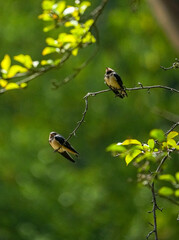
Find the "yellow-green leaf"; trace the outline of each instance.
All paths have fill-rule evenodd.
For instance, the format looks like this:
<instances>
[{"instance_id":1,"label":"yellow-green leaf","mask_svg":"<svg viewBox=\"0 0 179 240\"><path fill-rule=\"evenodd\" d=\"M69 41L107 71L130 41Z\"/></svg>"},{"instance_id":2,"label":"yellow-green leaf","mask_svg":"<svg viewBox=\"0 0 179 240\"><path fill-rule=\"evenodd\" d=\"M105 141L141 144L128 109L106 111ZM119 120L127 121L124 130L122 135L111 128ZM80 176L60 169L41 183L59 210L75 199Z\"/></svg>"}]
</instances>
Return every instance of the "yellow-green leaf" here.
<instances>
[{"instance_id":1,"label":"yellow-green leaf","mask_svg":"<svg viewBox=\"0 0 179 240\"><path fill-rule=\"evenodd\" d=\"M14 56L14 59L19 62L23 64L26 68L30 69L32 67L33 63L31 58L30 55L29 55L19 54L21 55Z\"/></svg>"},{"instance_id":2,"label":"yellow-green leaf","mask_svg":"<svg viewBox=\"0 0 179 240\"><path fill-rule=\"evenodd\" d=\"M51 59L47 59L49 60L43 60L41 61L41 65L50 65L54 64L54 61Z\"/></svg>"},{"instance_id":3,"label":"yellow-green leaf","mask_svg":"<svg viewBox=\"0 0 179 240\"><path fill-rule=\"evenodd\" d=\"M89 1L83 1L80 5L80 14L84 14L84 13L86 10L91 4Z\"/></svg>"},{"instance_id":4,"label":"yellow-green leaf","mask_svg":"<svg viewBox=\"0 0 179 240\"><path fill-rule=\"evenodd\" d=\"M17 73L21 73L29 71L26 69L28 68L25 68L19 65L14 65L12 66L11 66L8 72L7 77L10 78L14 77Z\"/></svg>"},{"instance_id":5,"label":"yellow-green leaf","mask_svg":"<svg viewBox=\"0 0 179 240\"><path fill-rule=\"evenodd\" d=\"M22 83L21 82L20 87L23 88L27 87L27 83Z\"/></svg>"},{"instance_id":6,"label":"yellow-green leaf","mask_svg":"<svg viewBox=\"0 0 179 240\"><path fill-rule=\"evenodd\" d=\"M46 39L46 43L51 46L56 47L58 47L59 46L58 41L50 37L49 37L47 38Z\"/></svg>"},{"instance_id":7,"label":"yellow-green leaf","mask_svg":"<svg viewBox=\"0 0 179 240\"><path fill-rule=\"evenodd\" d=\"M125 141L121 143L121 145L128 145L132 144L141 145L141 142L135 139L129 139L125 140ZM118 145L120 145L120 144L119 142Z\"/></svg>"},{"instance_id":8,"label":"yellow-green leaf","mask_svg":"<svg viewBox=\"0 0 179 240\"><path fill-rule=\"evenodd\" d=\"M171 131L167 136L167 140L168 140L177 136L178 136L178 132L174 131Z\"/></svg>"},{"instance_id":9,"label":"yellow-green leaf","mask_svg":"<svg viewBox=\"0 0 179 240\"><path fill-rule=\"evenodd\" d=\"M174 139L170 138L172 139L167 140L167 144L171 146L172 146L172 147L177 149L179 147Z\"/></svg>"},{"instance_id":10,"label":"yellow-green leaf","mask_svg":"<svg viewBox=\"0 0 179 240\"><path fill-rule=\"evenodd\" d=\"M163 131L164 130L158 129L154 129L150 132L150 136L155 139L156 139L161 142L162 141L164 141L165 137L165 135Z\"/></svg>"},{"instance_id":11,"label":"yellow-green leaf","mask_svg":"<svg viewBox=\"0 0 179 240\"><path fill-rule=\"evenodd\" d=\"M126 164L128 165L131 161L141 153L141 150L135 149L137 150L135 150L130 153L126 155L125 160Z\"/></svg>"},{"instance_id":12,"label":"yellow-green leaf","mask_svg":"<svg viewBox=\"0 0 179 240\"><path fill-rule=\"evenodd\" d=\"M42 55L46 55L54 52L57 52L56 48L52 47L45 47L42 52Z\"/></svg>"},{"instance_id":13,"label":"yellow-green leaf","mask_svg":"<svg viewBox=\"0 0 179 240\"><path fill-rule=\"evenodd\" d=\"M5 89L8 90L18 89L19 87L20 86L16 83L10 83L6 85Z\"/></svg>"},{"instance_id":14,"label":"yellow-green leaf","mask_svg":"<svg viewBox=\"0 0 179 240\"><path fill-rule=\"evenodd\" d=\"M63 10L64 11L66 4L66 2L65 1L61 1L59 2L58 2L56 7L55 8L56 11L58 11L58 14L62 14Z\"/></svg>"},{"instance_id":15,"label":"yellow-green leaf","mask_svg":"<svg viewBox=\"0 0 179 240\"><path fill-rule=\"evenodd\" d=\"M94 20L92 19L90 19L85 22L85 26L89 28L90 26L91 28L91 26L94 22Z\"/></svg>"},{"instance_id":16,"label":"yellow-green leaf","mask_svg":"<svg viewBox=\"0 0 179 240\"><path fill-rule=\"evenodd\" d=\"M7 54L6 54L1 62L1 67L5 72L3 73L7 73L11 64L11 60L9 55Z\"/></svg>"},{"instance_id":17,"label":"yellow-green leaf","mask_svg":"<svg viewBox=\"0 0 179 240\"><path fill-rule=\"evenodd\" d=\"M106 149L107 151L118 152L125 152L126 150L126 148L124 146L116 144L116 143L109 145Z\"/></svg>"},{"instance_id":18,"label":"yellow-green leaf","mask_svg":"<svg viewBox=\"0 0 179 240\"><path fill-rule=\"evenodd\" d=\"M165 196L169 196L174 194L174 193L173 189L172 189L168 187L164 187L160 188L158 192L159 192L160 195Z\"/></svg>"},{"instance_id":19,"label":"yellow-green leaf","mask_svg":"<svg viewBox=\"0 0 179 240\"><path fill-rule=\"evenodd\" d=\"M175 184L176 182L174 176L173 176L170 174L162 174L164 175L160 175L159 178L161 180L167 181L172 183Z\"/></svg>"},{"instance_id":20,"label":"yellow-green leaf","mask_svg":"<svg viewBox=\"0 0 179 240\"><path fill-rule=\"evenodd\" d=\"M44 0L42 3L42 9L46 10L50 10L52 7L54 3L54 1L48 0Z\"/></svg>"},{"instance_id":21,"label":"yellow-green leaf","mask_svg":"<svg viewBox=\"0 0 179 240\"><path fill-rule=\"evenodd\" d=\"M153 150L155 143L154 139L149 139L148 142L148 144L151 150Z\"/></svg>"},{"instance_id":22,"label":"yellow-green leaf","mask_svg":"<svg viewBox=\"0 0 179 240\"><path fill-rule=\"evenodd\" d=\"M179 189L175 190L175 196L178 197L179 197Z\"/></svg>"},{"instance_id":23,"label":"yellow-green leaf","mask_svg":"<svg viewBox=\"0 0 179 240\"><path fill-rule=\"evenodd\" d=\"M176 178L179 183L179 173L178 171L175 175Z\"/></svg>"},{"instance_id":24,"label":"yellow-green leaf","mask_svg":"<svg viewBox=\"0 0 179 240\"><path fill-rule=\"evenodd\" d=\"M78 53L78 48L76 48L72 51L72 55L76 56Z\"/></svg>"},{"instance_id":25,"label":"yellow-green leaf","mask_svg":"<svg viewBox=\"0 0 179 240\"><path fill-rule=\"evenodd\" d=\"M7 84L9 82L3 79L0 79L0 86L4 88Z\"/></svg>"}]
</instances>

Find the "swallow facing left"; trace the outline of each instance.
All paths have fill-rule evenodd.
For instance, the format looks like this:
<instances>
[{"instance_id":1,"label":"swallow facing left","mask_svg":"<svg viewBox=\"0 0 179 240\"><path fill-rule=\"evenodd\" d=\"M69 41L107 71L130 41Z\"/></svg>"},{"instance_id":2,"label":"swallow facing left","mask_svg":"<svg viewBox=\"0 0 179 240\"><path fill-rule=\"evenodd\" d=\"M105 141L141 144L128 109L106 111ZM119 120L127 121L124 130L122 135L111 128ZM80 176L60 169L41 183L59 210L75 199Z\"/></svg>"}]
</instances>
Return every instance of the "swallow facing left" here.
<instances>
[{"instance_id":1,"label":"swallow facing left","mask_svg":"<svg viewBox=\"0 0 179 240\"><path fill-rule=\"evenodd\" d=\"M123 98L128 95L127 94L123 85L123 83L119 75L112 69L107 67L106 70L104 78L105 82L110 89L115 93L115 95L121 98Z\"/></svg>"},{"instance_id":2,"label":"swallow facing left","mask_svg":"<svg viewBox=\"0 0 179 240\"><path fill-rule=\"evenodd\" d=\"M58 152L64 157L69 160L73 162L75 162L73 158L69 155L69 153L74 154L76 156L80 155L79 154L65 139L64 137L59 134L55 132L51 132L49 135L49 142L52 147L56 153L56 151Z\"/></svg>"}]
</instances>

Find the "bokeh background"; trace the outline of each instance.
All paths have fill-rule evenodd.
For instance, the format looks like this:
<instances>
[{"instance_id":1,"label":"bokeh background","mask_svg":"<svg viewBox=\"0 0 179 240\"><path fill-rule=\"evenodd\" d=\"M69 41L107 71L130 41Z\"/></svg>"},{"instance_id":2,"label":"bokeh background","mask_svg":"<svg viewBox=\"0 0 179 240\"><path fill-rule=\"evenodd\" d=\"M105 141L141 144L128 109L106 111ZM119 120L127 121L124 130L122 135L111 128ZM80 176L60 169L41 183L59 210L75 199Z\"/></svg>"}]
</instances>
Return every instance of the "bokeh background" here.
<instances>
[{"instance_id":1,"label":"bokeh background","mask_svg":"<svg viewBox=\"0 0 179 240\"><path fill-rule=\"evenodd\" d=\"M125 162L119 158L115 158L106 151L106 147L112 143L122 141L128 137L137 138L143 142L148 138L150 129L161 128L166 132L173 123L178 120L178 94L160 89L148 91L135 91L128 93L128 98L123 99L115 98L112 92L105 93L89 99L89 108L84 123L70 142L81 154L75 165L54 153L48 142L49 132L56 131L67 137L75 127L85 107L83 97L88 92L105 89L104 74L106 66L113 68L120 74L126 87L135 87L139 81L144 85L151 85L160 84L178 88L178 70L165 71L161 69L159 65L170 66L177 55L177 51L174 47L154 16L150 6L147 1L125 1L113 0L108 3L97 24L100 37L100 50L90 64L82 71L78 77L67 84L54 91L52 82L61 80L72 72L73 68L78 67L91 53L96 47L91 46L81 51L79 55L69 60L61 69L52 71L31 82L26 89L10 91L0 96L0 240L69 240L73 239L84 240L135 240L144 239L152 227L148 223L152 221L152 215L147 213L152 208L150 191L136 184L136 169L132 164L126 167ZM41 13L41 1L31 0L25 1L17 0L0 1L0 60L7 53L12 57L21 53L31 55L33 60L41 60L41 52L45 45L45 38L49 35L41 31L45 24L36 17ZM178 240L179 230L177 220L177 208L165 200L158 198L159 206L164 208L163 212L158 212L158 219L159 235L161 240L169 239ZM177 154L168 161L168 170L174 173L179 166ZM91 7L95 7L100 1L94 0Z\"/></svg>"}]
</instances>

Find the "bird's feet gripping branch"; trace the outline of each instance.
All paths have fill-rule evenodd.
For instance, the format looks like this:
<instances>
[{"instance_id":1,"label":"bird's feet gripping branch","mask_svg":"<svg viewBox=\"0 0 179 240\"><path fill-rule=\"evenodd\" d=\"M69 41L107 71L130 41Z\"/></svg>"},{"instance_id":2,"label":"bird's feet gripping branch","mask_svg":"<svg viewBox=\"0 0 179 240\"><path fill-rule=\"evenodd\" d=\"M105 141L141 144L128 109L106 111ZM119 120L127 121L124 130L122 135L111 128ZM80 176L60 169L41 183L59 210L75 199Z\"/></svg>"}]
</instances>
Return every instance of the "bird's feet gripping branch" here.
<instances>
[{"instance_id":1,"label":"bird's feet gripping branch","mask_svg":"<svg viewBox=\"0 0 179 240\"><path fill-rule=\"evenodd\" d=\"M79 154L65 139L63 136L55 132L51 132L49 135L49 142L52 147L53 148L55 152L59 152L62 156L69 160L73 162L75 162L75 160L68 154L70 153L76 156L80 155Z\"/></svg>"},{"instance_id":2,"label":"bird's feet gripping branch","mask_svg":"<svg viewBox=\"0 0 179 240\"><path fill-rule=\"evenodd\" d=\"M124 88L123 83L119 75L112 69L108 67L107 66L104 78L106 84L115 94L117 96L121 98L123 98L128 95L127 94L125 90L125 86Z\"/></svg>"}]
</instances>

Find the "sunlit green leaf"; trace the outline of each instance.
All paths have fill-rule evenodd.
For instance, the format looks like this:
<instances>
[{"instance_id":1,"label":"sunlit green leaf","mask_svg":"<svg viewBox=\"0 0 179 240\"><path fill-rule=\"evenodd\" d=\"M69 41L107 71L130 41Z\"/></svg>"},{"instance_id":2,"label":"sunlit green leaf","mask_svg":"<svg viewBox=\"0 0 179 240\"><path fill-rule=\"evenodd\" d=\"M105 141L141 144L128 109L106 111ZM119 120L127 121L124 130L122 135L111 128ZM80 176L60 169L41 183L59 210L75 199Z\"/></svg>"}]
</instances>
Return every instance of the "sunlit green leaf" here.
<instances>
[{"instance_id":1,"label":"sunlit green leaf","mask_svg":"<svg viewBox=\"0 0 179 240\"><path fill-rule=\"evenodd\" d=\"M162 174L164 175L160 175L159 178L160 180L164 180L170 182L174 184L176 183L174 176L173 176L170 174Z\"/></svg>"},{"instance_id":2,"label":"sunlit green leaf","mask_svg":"<svg viewBox=\"0 0 179 240\"><path fill-rule=\"evenodd\" d=\"M128 145L132 144L141 145L141 142L135 139L128 139L123 142L121 143L118 143L118 145Z\"/></svg>"},{"instance_id":3,"label":"sunlit green leaf","mask_svg":"<svg viewBox=\"0 0 179 240\"><path fill-rule=\"evenodd\" d=\"M153 150L155 143L154 139L149 139L148 142L148 144L151 150Z\"/></svg>"},{"instance_id":4,"label":"sunlit green leaf","mask_svg":"<svg viewBox=\"0 0 179 240\"><path fill-rule=\"evenodd\" d=\"M46 55L52 53L57 52L57 49L53 47L45 47L42 52L42 55Z\"/></svg>"},{"instance_id":5,"label":"sunlit green leaf","mask_svg":"<svg viewBox=\"0 0 179 240\"><path fill-rule=\"evenodd\" d=\"M174 194L174 193L173 189L172 189L168 187L164 187L160 188L158 192L159 192L160 195L165 196L169 196Z\"/></svg>"},{"instance_id":6,"label":"sunlit green leaf","mask_svg":"<svg viewBox=\"0 0 179 240\"><path fill-rule=\"evenodd\" d=\"M72 55L76 56L78 53L78 48L76 48L72 51Z\"/></svg>"},{"instance_id":7,"label":"sunlit green leaf","mask_svg":"<svg viewBox=\"0 0 179 240\"><path fill-rule=\"evenodd\" d=\"M21 73L29 71L27 70L28 69L19 65L14 65L12 66L11 66L8 72L7 77L10 78L14 77L17 73Z\"/></svg>"},{"instance_id":8,"label":"sunlit green leaf","mask_svg":"<svg viewBox=\"0 0 179 240\"><path fill-rule=\"evenodd\" d=\"M83 1L80 5L80 14L84 14L84 13L86 10L91 4L89 1Z\"/></svg>"},{"instance_id":9,"label":"sunlit green leaf","mask_svg":"<svg viewBox=\"0 0 179 240\"><path fill-rule=\"evenodd\" d=\"M167 136L167 140L175 137L178 136L178 132L174 131L171 131Z\"/></svg>"},{"instance_id":10,"label":"sunlit green leaf","mask_svg":"<svg viewBox=\"0 0 179 240\"><path fill-rule=\"evenodd\" d=\"M167 139L167 144L171 146L173 148L179 149L177 148L179 148L179 144L178 146L176 142L174 139L169 139L168 141Z\"/></svg>"},{"instance_id":11,"label":"sunlit green leaf","mask_svg":"<svg viewBox=\"0 0 179 240\"><path fill-rule=\"evenodd\" d=\"M53 20L49 13L42 13L44 14L40 14L38 17L38 18L43 20L44 21L53 21Z\"/></svg>"},{"instance_id":12,"label":"sunlit green leaf","mask_svg":"<svg viewBox=\"0 0 179 240\"><path fill-rule=\"evenodd\" d=\"M7 80L1 79L0 80L0 86L4 88L7 84L9 82Z\"/></svg>"},{"instance_id":13,"label":"sunlit green leaf","mask_svg":"<svg viewBox=\"0 0 179 240\"><path fill-rule=\"evenodd\" d=\"M126 155L125 160L125 161L127 165L136 157L141 153L141 150L135 149L137 150L134 150L130 153Z\"/></svg>"},{"instance_id":14,"label":"sunlit green leaf","mask_svg":"<svg viewBox=\"0 0 179 240\"><path fill-rule=\"evenodd\" d=\"M125 152L126 150L126 148L124 146L116 144L116 143L109 145L106 149L107 151L120 152Z\"/></svg>"},{"instance_id":15,"label":"sunlit green leaf","mask_svg":"<svg viewBox=\"0 0 179 240\"><path fill-rule=\"evenodd\" d=\"M154 129L150 132L150 136L155 139L156 139L160 142L164 140L165 138L165 136L163 130L159 129Z\"/></svg>"},{"instance_id":16,"label":"sunlit green leaf","mask_svg":"<svg viewBox=\"0 0 179 240\"><path fill-rule=\"evenodd\" d=\"M176 197L179 197L179 189L175 190L175 193L174 193Z\"/></svg>"},{"instance_id":17,"label":"sunlit green leaf","mask_svg":"<svg viewBox=\"0 0 179 240\"><path fill-rule=\"evenodd\" d=\"M11 90L20 88L18 87L20 86L16 83L8 83L5 88L7 90Z\"/></svg>"},{"instance_id":18,"label":"sunlit green leaf","mask_svg":"<svg viewBox=\"0 0 179 240\"><path fill-rule=\"evenodd\" d=\"M21 55L14 56L14 59L19 62L23 64L26 68L30 69L31 68L33 63L30 55L26 55L20 54Z\"/></svg>"},{"instance_id":19,"label":"sunlit green leaf","mask_svg":"<svg viewBox=\"0 0 179 240\"><path fill-rule=\"evenodd\" d=\"M1 68L6 71L3 73L7 73L9 69L11 64L11 60L9 55L7 54L6 54L1 62Z\"/></svg>"},{"instance_id":20,"label":"sunlit green leaf","mask_svg":"<svg viewBox=\"0 0 179 240\"><path fill-rule=\"evenodd\" d=\"M86 21L85 24L86 27L91 27L91 26L94 22L94 20L92 19L90 19Z\"/></svg>"},{"instance_id":21,"label":"sunlit green leaf","mask_svg":"<svg viewBox=\"0 0 179 240\"><path fill-rule=\"evenodd\" d=\"M179 183L179 173L178 171L175 175L176 178Z\"/></svg>"},{"instance_id":22,"label":"sunlit green leaf","mask_svg":"<svg viewBox=\"0 0 179 240\"><path fill-rule=\"evenodd\" d=\"M58 41L50 37L49 37L47 38L46 39L46 43L51 46L56 47L58 47L59 46Z\"/></svg>"},{"instance_id":23,"label":"sunlit green leaf","mask_svg":"<svg viewBox=\"0 0 179 240\"><path fill-rule=\"evenodd\" d=\"M47 59L49 60L43 60L41 61L41 65L50 65L54 64L54 61L51 59Z\"/></svg>"},{"instance_id":24,"label":"sunlit green leaf","mask_svg":"<svg viewBox=\"0 0 179 240\"><path fill-rule=\"evenodd\" d=\"M23 88L27 87L27 83L22 83L21 82L20 87Z\"/></svg>"},{"instance_id":25,"label":"sunlit green leaf","mask_svg":"<svg viewBox=\"0 0 179 240\"><path fill-rule=\"evenodd\" d=\"M78 21L74 20L72 20L70 21L65 23L65 27L77 26L78 25Z\"/></svg>"},{"instance_id":26,"label":"sunlit green leaf","mask_svg":"<svg viewBox=\"0 0 179 240\"><path fill-rule=\"evenodd\" d=\"M56 5L55 3L56 7L55 5L55 10L57 11L59 15L61 15L65 8L66 4L66 2L65 1L62 1L58 2ZM51 9L54 9L54 5L53 8Z\"/></svg>"},{"instance_id":27,"label":"sunlit green leaf","mask_svg":"<svg viewBox=\"0 0 179 240\"><path fill-rule=\"evenodd\" d=\"M52 7L55 1L48 0L44 0L42 3L42 9L46 10L50 10Z\"/></svg>"}]
</instances>

